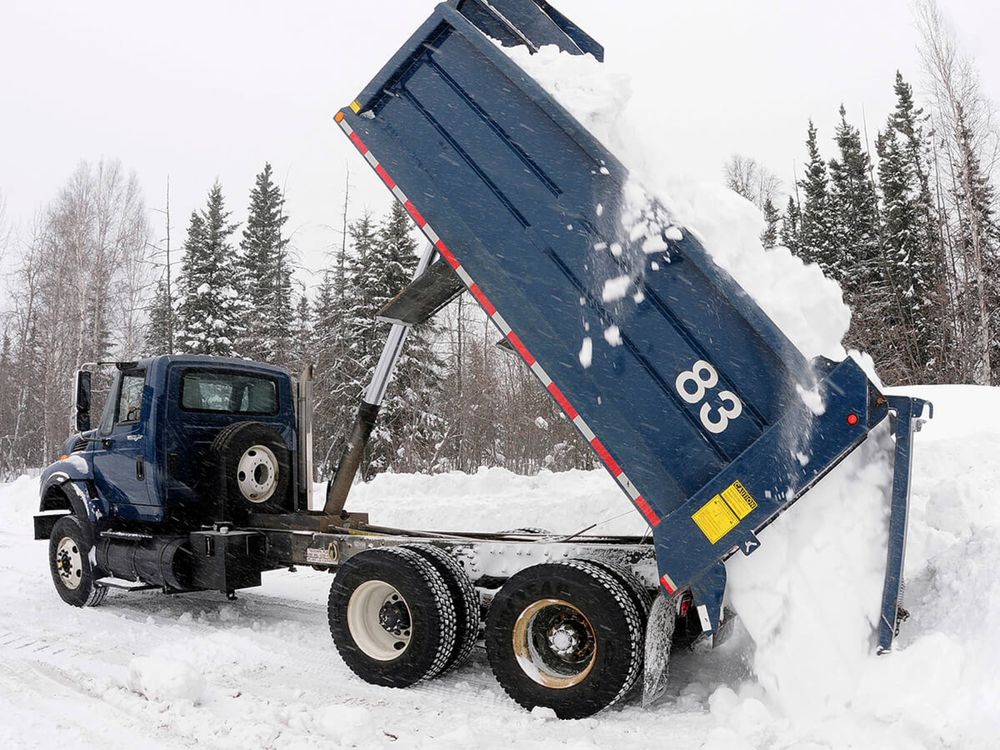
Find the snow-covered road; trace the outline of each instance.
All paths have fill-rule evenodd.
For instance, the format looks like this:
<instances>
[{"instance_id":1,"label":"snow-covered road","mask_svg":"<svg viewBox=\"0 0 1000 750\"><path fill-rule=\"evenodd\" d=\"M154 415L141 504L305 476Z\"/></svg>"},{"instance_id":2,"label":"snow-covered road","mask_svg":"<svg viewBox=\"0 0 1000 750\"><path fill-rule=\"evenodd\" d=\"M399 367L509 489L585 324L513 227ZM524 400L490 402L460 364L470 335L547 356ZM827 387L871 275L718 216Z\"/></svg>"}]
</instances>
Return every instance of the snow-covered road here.
<instances>
[{"instance_id":1,"label":"snow-covered road","mask_svg":"<svg viewBox=\"0 0 1000 750\"><path fill-rule=\"evenodd\" d=\"M113 594L99 609L77 610L64 605L53 590L47 568L45 543L31 541L31 515L36 509L37 481L28 477L0 488L0 747L337 747L510 747L719 748L850 747L895 748L994 747L1000 730L1000 647L992 636L1000 611L1000 507L991 498L1000 478L1000 392L960 387L922 393L938 401L938 421L919 436L908 574L911 621L904 626L900 653L861 664L857 688L843 703L826 703L815 712L791 710L780 685L765 687L750 675L752 657L745 633L716 652L678 653L673 663L670 692L660 704L645 710L634 704L579 722L563 722L521 711L496 686L482 652L456 674L403 692L366 685L347 670L332 646L326 624L325 601L331 577L311 570L269 573L262 588L241 593L236 603L214 593L167 597L153 593ZM375 522L430 527L507 528L528 524L567 530L628 511L629 506L605 473L581 472L525 478L492 469L473 476L388 476L358 488L351 505L371 511ZM178 698L149 699L135 678L151 679L173 670L200 683L197 702ZM614 521L610 527L625 532L641 522L632 514ZM837 470L827 481L848 486L858 472ZM784 532L778 523L763 536L765 546ZM824 674L813 674L817 695L824 695ZM807 500L788 515L810 513ZM818 632L815 650L823 652L824 633Z\"/></svg>"}]
</instances>

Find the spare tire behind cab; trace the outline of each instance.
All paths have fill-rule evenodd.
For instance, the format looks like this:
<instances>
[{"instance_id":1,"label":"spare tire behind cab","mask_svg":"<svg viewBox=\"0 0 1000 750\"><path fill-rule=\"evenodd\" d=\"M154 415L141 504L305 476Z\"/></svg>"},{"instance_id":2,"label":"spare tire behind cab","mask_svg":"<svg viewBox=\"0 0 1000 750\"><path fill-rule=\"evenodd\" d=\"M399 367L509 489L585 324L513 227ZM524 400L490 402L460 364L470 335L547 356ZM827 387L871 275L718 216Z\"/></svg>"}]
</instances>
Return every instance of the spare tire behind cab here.
<instances>
[{"instance_id":1,"label":"spare tire behind cab","mask_svg":"<svg viewBox=\"0 0 1000 750\"><path fill-rule=\"evenodd\" d=\"M216 476L226 520L242 521L252 512L277 513L290 512L291 455L281 436L275 429L258 422L239 422L227 426L215 437L210 448L209 473Z\"/></svg>"}]
</instances>

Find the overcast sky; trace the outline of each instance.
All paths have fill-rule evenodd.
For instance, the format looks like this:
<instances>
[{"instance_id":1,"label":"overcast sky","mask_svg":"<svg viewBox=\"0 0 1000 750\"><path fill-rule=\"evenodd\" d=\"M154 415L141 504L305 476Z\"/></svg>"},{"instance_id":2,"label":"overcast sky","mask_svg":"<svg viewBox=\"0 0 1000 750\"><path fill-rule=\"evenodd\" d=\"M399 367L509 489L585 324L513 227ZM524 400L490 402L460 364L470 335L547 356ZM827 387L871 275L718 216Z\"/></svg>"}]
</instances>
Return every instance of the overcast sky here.
<instances>
[{"instance_id":1,"label":"overcast sky","mask_svg":"<svg viewBox=\"0 0 1000 750\"><path fill-rule=\"evenodd\" d=\"M0 190L6 196L10 217L23 224L52 197L81 159L118 158L138 173L149 207L163 207L168 174L176 247L192 210L201 207L213 180L220 178L234 218L242 221L253 176L268 159L287 188L289 227L304 268L315 272L338 237L347 168L350 172L354 215L366 207L382 212L389 204L383 187L334 125L332 115L350 101L435 6L433 0L303 0L280 2L253 0L174 0L165 3L100 0L0 0ZM554 4L605 45L608 57L634 71L635 107L662 128L662 147L679 173L720 181L723 162L735 151L757 157L790 185L794 160L802 161L807 118L813 117L828 144L842 101L859 127L863 107L872 138L893 105L892 84L897 67L915 84L922 79L908 0L686 0L560 0ZM987 93L1000 100L1000 4L993 0L939 0L967 48L977 59ZM154 214L158 238L164 235L160 215Z\"/></svg>"}]
</instances>

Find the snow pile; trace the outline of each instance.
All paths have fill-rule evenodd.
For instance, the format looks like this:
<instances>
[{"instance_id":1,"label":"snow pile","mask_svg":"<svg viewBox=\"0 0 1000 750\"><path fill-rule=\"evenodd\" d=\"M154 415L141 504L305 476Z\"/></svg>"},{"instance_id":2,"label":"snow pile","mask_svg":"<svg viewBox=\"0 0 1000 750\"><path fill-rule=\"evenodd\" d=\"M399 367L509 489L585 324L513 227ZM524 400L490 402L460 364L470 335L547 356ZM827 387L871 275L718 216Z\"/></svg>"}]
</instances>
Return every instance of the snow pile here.
<instances>
[{"instance_id":1,"label":"snow pile","mask_svg":"<svg viewBox=\"0 0 1000 750\"><path fill-rule=\"evenodd\" d=\"M148 656L133 658L129 664L128 684L130 689L151 701L167 701L178 700L196 703L200 701L205 690L205 680L197 670L186 662L170 658Z\"/></svg>"},{"instance_id":2,"label":"snow pile","mask_svg":"<svg viewBox=\"0 0 1000 750\"><path fill-rule=\"evenodd\" d=\"M962 638L934 633L946 620L927 614L941 612L940 600L920 601L928 631L910 631L909 650L887 659L873 657L884 570L892 443L885 424L870 440L765 532L761 549L749 560L738 556L729 563L731 600L755 643L754 668L761 685L785 715L825 724L849 709L891 720L904 715L929 732L940 712L932 708L971 671L984 679L1000 665L997 651L980 620L983 593L995 596L986 609L999 607L997 586L985 571L1000 563L996 534L1000 521L995 511L935 504L931 515L920 517L921 489L915 488L912 536L951 545L946 568L933 561L937 549L911 542L908 572L930 596L945 596L951 584L969 614ZM588 56L572 56L549 46L533 56L522 46L504 51L598 138L630 171L631 181L626 189L623 228L634 239L683 226L700 238L715 262L728 271L807 357L822 355L839 361L846 355L841 342L851 320L838 285L782 248L764 251L759 238L764 226L758 209L721 186L689 181L671 169L669 154L682 145L660 143L657 122L630 114L629 76ZM979 737L979 728L997 724L995 690L984 690L970 701L982 709L970 734ZM919 664L937 648L943 649L932 680L919 679ZM995 658L984 668L961 641L968 639ZM919 436L916 475L925 470L925 435ZM814 413L824 409L815 393L802 394ZM925 711L914 717L911 693L922 690L916 699ZM963 562L963 555L975 551L979 562ZM990 530L972 530L987 521ZM839 735L847 743L849 729ZM640 93L661 97L661 91Z\"/></svg>"},{"instance_id":3,"label":"snow pile","mask_svg":"<svg viewBox=\"0 0 1000 750\"><path fill-rule=\"evenodd\" d=\"M317 711L316 722L321 732L330 740L341 746L356 747L365 747L374 743L376 739L375 723L370 711L362 706L338 705L331 705Z\"/></svg>"},{"instance_id":4,"label":"snow pile","mask_svg":"<svg viewBox=\"0 0 1000 750\"><path fill-rule=\"evenodd\" d=\"M736 556L728 562L730 600L756 643L755 673L762 684L789 715L812 716L835 713L850 703L857 686L858 673L874 651L873 635L878 623L886 558L887 495L891 485L891 439L885 424L847 460L837 467L790 511L780 516L762 535L762 547L751 557Z\"/></svg>"}]
</instances>

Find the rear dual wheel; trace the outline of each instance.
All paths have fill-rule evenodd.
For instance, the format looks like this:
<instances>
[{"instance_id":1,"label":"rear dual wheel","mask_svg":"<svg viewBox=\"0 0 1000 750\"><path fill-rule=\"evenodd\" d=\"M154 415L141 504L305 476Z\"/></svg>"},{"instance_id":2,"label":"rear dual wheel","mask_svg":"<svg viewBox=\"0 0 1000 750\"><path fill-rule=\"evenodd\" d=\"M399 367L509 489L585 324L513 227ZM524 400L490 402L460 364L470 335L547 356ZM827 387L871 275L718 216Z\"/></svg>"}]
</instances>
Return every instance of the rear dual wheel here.
<instances>
[{"instance_id":1,"label":"rear dual wheel","mask_svg":"<svg viewBox=\"0 0 1000 750\"><path fill-rule=\"evenodd\" d=\"M640 612L638 594L614 570L585 560L536 565L511 577L494 599L486 623L486 650L496 679L512 699L529 710L539 706L551 708L560 719L577 719L587 717L622 700L636 684L642 669L645 612Z\"/></svg>"},{"instance_id":2,"label":"rear dual wheel","mask_svg":"<svg viewBox=\"0 0 1000 750\"><path fill-rule=\"evenodd\" d=\"M348 560L338 571L331 588L328 606L329 623L335 646L349 668L367 682L388 687L406 687L437 676L464 663L469 657L478 634L480 620L478 595L459 564L445 552L429 545L414 545L407 547L385 548L366 551Z\"/></svg>"},{"instance_id":3,"label":"rear dual wheel","mask_svg":"<svg viewBox=\"0 0 1000 750\"><path fill-rule=\"evenodd\" d=\"M573 560L531 567L511 577L494 598L486 622L486 649L495 677L508 695L525 708L549 707L562 719L585 718L623 700L636 685L642 672L645 622L650 596L628 572L609 565ZM330 591L329 620L334 643L348 667L368 683L403 688L439 675L463 663L471 652L479 631L478 595L457 560L438 548L421 544L365 551L348 560L339 570Z\"/></svg>"}]
</instances>

